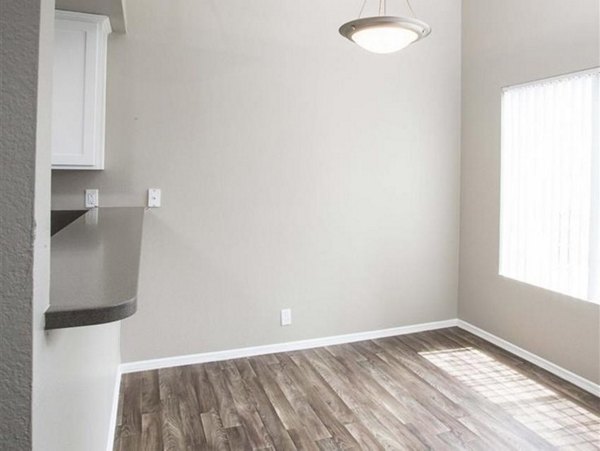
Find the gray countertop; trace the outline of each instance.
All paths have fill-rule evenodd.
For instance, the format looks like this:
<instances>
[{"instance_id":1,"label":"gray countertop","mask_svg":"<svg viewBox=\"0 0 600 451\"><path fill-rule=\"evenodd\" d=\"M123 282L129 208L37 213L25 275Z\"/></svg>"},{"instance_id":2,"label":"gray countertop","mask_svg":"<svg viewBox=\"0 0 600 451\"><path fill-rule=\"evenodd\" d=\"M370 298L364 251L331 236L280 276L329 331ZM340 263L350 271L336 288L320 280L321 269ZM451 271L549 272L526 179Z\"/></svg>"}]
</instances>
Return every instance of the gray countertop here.
<instances>
[{"instance_id":1,"label":"gray countertop","mask_svg":"<svg viewBox=\"0 0 600 451\"><path fill-rule=\"evenodd\" d=\"M88 211L54 234L51 240L51 262L50 305L45 313L46 329L53 329L98 324L124 319L136 312L137 304L137 292L144 211L143 207L124 207L122 208L100 208ZM52 217L65 217L68 213L55 213Z\"/></svg>"}]
</instances>

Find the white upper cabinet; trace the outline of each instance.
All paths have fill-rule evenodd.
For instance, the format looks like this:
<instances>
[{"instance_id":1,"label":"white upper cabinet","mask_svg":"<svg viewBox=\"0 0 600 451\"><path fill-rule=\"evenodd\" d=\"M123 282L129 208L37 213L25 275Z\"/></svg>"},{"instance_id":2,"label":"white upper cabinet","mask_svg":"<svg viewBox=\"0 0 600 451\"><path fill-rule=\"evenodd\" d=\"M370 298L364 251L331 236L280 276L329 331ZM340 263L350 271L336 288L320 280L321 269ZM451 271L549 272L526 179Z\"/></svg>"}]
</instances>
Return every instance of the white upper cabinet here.
<instances>
[{"instance_id":1,"label":"white upper cabinet","mask_svg":"<svg viewBox=\"0 0 600 451\"><path fill-rule=\"evenodd\" d=\"M107 39L111 31L109 19L105 16L63 11L56 11L55 20L55 36L52 115L52 169L104 169L104 164L106 67Z\"/></svg>"}]
</instances>

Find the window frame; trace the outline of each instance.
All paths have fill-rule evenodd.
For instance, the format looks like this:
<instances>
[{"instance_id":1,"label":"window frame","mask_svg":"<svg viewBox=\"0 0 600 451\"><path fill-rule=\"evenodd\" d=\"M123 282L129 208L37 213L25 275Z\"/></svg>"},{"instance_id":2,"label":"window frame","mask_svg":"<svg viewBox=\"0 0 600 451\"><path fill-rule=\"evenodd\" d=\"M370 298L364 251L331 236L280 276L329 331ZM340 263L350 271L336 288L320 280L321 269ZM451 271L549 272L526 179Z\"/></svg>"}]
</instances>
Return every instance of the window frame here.
<instances>
[{"instance_id":1,"label":"window frame","mask_svg":"<svg viewBox=\"0 0 600 451\"><path fill-rule=\"evenodd\" d=\"M537 79L521 83L503 86L501 90L500 103L500 155L499 200L499 214L498 269L498 275L504 278L519 282L586 302L600 304L600 70L600 66L590 68ZM592 85L592 96L599 101L592 103L592 122L597 125L591 129L598 131L592 135L592 148L597 148L597 152L591 151L591 190L589 256L588 289L587 298L575 297L566 293L535 284L529 281L503 274L503 207L505 203L502 197L503 193L504 165L504 97L506 92L511 90L569 78L575 76L583 76L588 74L598 74L597 82Z\"/></svg>"}]
</instances>

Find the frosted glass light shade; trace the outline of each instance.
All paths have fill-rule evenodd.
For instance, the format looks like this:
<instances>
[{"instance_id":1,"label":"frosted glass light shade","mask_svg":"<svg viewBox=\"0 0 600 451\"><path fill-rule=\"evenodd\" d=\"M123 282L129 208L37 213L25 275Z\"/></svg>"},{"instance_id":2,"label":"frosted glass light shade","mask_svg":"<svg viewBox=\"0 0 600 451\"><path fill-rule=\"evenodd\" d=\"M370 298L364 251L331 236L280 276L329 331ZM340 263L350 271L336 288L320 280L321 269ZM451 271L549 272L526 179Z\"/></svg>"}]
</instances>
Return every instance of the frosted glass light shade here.
<instances>
[{"instance_id":1,"label":"frosted glass light shade","mask_svg":"<svg viewBox=\"0 0 600 451\"><path fill-rule=\"evenodd\" d=\"M384 25L377 25L375 26L366 28L356 31L352 36L352 40L361 47L371 52L383 54L398 51L407 46L418 39L418 34L414 31L394 26Z\"/></svg>"},{"instance_id":2,"label":"frosted glass light shade","mask_svg":"<svg viewBox=\"0 0 600 451\"><path fill-rule=\"evenodd\" d=\"M420 20L409 18L386 16L379 16L359 19L347 23L340 27L339 32L345 37L370 52L383 54L395 52L428 35L431 31L430 27Z\"/></svg>"}]
</instances>

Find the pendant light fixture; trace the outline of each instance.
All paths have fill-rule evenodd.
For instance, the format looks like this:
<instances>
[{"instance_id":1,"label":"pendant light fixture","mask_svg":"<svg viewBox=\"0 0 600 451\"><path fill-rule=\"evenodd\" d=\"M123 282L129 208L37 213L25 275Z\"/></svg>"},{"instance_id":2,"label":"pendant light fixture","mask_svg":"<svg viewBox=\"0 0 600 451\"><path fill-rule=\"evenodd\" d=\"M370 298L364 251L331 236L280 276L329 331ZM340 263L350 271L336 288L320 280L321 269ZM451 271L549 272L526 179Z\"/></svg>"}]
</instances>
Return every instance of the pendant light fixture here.
<instances>
[{"instance_id":1,"label":"pendant light fixture","mask_svg":"<svg viewBox=\"0 0 600 451\"><path fill-rule=\"evenodd\" d=\"M368 51L381 54L396 52L421 39L430 34L431 28L424 22L416 18L409 0L405 0L413 17L386 16L386 0L379 0L378 16L361 18L367 0L364 0L359 15L358 19L346 23L340 27L339 31L341 35Z\"/></svg>"}]
</instances>

